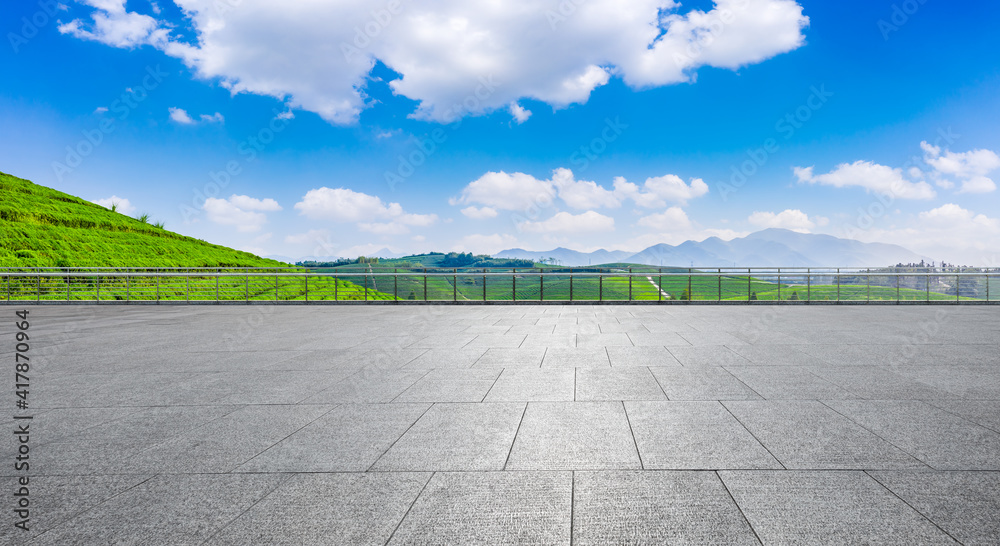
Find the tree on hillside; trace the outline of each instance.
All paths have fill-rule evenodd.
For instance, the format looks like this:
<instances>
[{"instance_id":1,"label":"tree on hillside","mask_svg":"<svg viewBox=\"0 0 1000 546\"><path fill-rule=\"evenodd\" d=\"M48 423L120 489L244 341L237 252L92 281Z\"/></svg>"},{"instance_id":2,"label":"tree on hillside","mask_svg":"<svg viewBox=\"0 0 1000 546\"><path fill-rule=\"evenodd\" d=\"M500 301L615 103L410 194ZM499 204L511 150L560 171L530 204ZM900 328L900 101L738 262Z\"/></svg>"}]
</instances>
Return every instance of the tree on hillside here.
<instances>
[{"instance_id":1,"label":"tree on hillside","mask_svg":"<svg viewBox=\"0 0 1000 546\"><path fill-rule=\"evenodd\" d=\"M793 291L792 295L789 298L789 300L799 300L799 298L796 291Z\"/></svg>"},{"instance_id":2,"label":"tree on hillside","mask_svg":"<svg viewBox=\"0 0 1000 546\"><path fill-rule=\"evenodd\" d=\"M753 291L749 299L752 301L754 301L758 300L757 292Z\"/></svg>"},{"instance_id":3,"label":"tree on hillside","mask_svg":"<svg viewBox=\"0 0 1000 546\"><path fill-rule=\"evenodd\" d=\"M690 295L689 290L685 288L679 298L681 300L690 300Z\"/></svg>"}]
</instances>

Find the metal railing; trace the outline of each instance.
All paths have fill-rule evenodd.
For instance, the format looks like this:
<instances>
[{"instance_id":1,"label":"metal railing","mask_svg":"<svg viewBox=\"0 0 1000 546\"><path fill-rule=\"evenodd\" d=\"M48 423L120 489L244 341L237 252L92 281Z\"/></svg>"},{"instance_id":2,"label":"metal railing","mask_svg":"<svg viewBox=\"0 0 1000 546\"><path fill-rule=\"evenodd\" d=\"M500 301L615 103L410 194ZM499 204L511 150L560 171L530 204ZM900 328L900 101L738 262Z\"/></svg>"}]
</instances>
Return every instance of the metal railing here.
<instances>
[{"instance_id":1,"label":"metal railing","mask_svg":"<svg viewBox=\"0 0 1000 546\"><path fill-rule=\"evenodd\" d=\"M385 270L369 266L358 270L304 270L300 268L255 269L184 268L137 269L93 268L89 269L17 268L0 269L0 303L72 304L101 303L142 304L202 303L285 304L368 303L628 303L687 304L696 303L791 304L924 303L973 304L998 303L998 269L968 270L896 270L889 268L659 268L652 267L614 268L567 268L484 270Z\"/></svg>"}]
</instances>

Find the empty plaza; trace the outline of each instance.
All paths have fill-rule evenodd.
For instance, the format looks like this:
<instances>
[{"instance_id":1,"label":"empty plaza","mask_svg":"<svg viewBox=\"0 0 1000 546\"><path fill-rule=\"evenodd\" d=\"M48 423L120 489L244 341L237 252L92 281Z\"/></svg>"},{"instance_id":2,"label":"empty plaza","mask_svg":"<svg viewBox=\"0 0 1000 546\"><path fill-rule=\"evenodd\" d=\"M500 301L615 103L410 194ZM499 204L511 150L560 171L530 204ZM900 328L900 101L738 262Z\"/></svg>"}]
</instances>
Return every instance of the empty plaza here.
<instances>
[{"instance_id":1,"label":"empty plaza","mask_svg":"<svg viewBox=\"0 0 1000 546\"><path fill-rule=\"evenodd\" d=\"M31 372L30 418L30 532L4 525L0 542L50 544L814 544L997 544L1000 530L1000 308L989 306L422 305L332 306L212 305L29 305ZM17 438L9 434L2 446L7 519L15 507ZM5 326L0 352L14 362L14 329ZM16 402L12 376L0 399L12 411Z\"/></svg>"}]
</instances>

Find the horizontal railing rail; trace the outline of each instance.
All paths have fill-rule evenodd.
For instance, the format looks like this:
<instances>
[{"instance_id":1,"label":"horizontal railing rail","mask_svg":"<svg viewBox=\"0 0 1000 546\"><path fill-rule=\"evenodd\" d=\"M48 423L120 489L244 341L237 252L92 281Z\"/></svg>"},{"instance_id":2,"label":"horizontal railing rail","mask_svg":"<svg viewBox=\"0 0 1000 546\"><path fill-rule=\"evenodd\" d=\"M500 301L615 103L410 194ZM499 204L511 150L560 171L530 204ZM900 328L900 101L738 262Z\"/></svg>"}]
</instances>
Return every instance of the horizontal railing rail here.
<instances>
[{"instance_id":1,"label":"horizontal railing rail","mask_svg":"<svg viewBox=\"0 0 1000 546\"><path fill-rule=\"evenodd\" d=\"M375 268L315 270L272 268L246 268L238 270L223 268L0 268L0 303L439 303L894 303L938 303L967 304L1000 302L995 285L1000 270L966 268L957 271L838 268L661 268L649 266L628 268L528 269L454 269L436 268L381 271Z\"/></svg>"}]
</instances>

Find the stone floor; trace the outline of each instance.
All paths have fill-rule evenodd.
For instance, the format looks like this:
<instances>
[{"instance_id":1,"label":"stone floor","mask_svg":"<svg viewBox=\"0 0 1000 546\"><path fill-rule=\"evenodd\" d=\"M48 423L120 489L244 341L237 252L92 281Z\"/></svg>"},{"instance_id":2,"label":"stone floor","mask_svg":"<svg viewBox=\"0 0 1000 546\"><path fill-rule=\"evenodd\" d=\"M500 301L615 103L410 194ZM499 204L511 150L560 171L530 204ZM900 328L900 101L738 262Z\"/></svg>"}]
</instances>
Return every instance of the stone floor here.
<instances>
[{"instance_id":1,"label":"stone floor","mask_svg":"<svg viewBox=\"0 0 1000 546\"><path fill-rule=\"evenodd\" d=\"M30 424L30 532L14 528L15 437L4 434L0 542L51 544L704 544L884 544L1000 544L1000 308L925 306L521 306L249 306L46 306L30 308L30 410L14 411L13 374L0 395L10 414L33 414ZM13 307L4 307L0 354L13 363Z\"/></svg>"}]
</instances>

